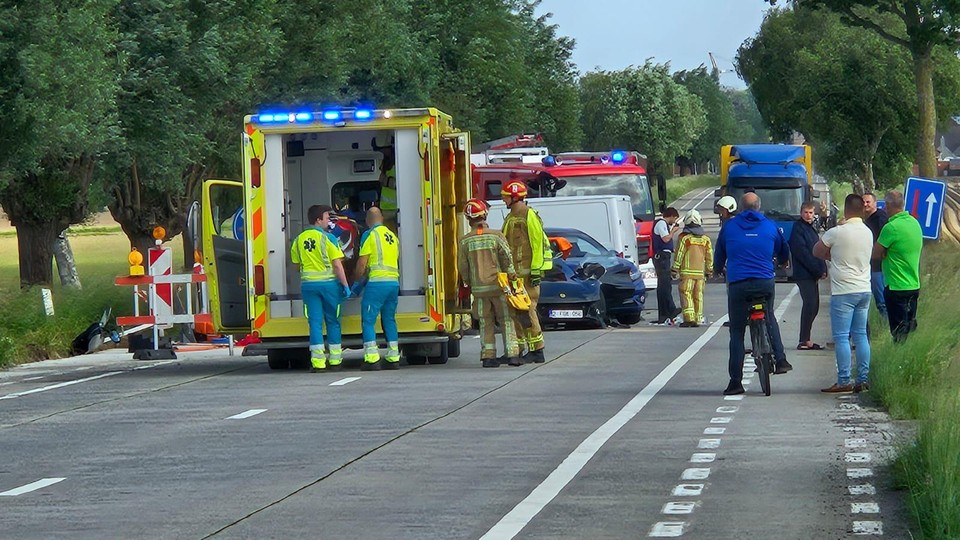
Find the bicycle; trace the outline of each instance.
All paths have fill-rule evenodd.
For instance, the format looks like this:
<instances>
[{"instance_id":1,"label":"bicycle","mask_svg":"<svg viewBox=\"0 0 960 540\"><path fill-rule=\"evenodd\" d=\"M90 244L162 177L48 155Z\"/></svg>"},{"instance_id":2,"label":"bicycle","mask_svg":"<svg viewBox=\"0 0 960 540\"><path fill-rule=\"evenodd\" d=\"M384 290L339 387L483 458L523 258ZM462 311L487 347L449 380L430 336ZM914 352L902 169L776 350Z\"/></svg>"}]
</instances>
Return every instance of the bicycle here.
<instances>
[{"instance_id":1,"label":"bicycle","mask_svg":"<svg viewBox=\"0 0 960 540\"><path fill-rule=\"evenodd\" d=\"M757 296L748 298L749 305L748 316L748 326L750 331L752 347L752 356L758 368L761 388L765 396L771 396L770 376L775 370L775 363L772 345L766 319L767 313L764 297Z\"/></svg>"}]
</instances>

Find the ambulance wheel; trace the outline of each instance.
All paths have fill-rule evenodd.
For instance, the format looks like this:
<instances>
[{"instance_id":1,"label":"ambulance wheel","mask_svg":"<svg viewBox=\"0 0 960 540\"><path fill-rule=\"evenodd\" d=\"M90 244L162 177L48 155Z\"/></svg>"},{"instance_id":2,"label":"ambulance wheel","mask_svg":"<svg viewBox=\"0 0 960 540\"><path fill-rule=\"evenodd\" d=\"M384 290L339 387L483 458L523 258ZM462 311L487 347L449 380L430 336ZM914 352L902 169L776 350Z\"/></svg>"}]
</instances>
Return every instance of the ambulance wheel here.
<instances>
[{"instance_id":1,"label":"ambulance wheel","mask_svg":"<svg viewBox=\"0 0 960 540\"><path fill-rule=\"evenodd\" d=\"M427 363L427 357L422 354L422 350L416 345L408 345L406 346L401 346L401 351L404 358L408 365L423 365Z\"/></svg>"},{"instance_id":2,"label":"ambulance wheel","mask_svg":"<svg viewBox=\"0 0 960 540\"><path fill-rule=\"evenodd\" d=\"M461 344L462 338L458 339L450 338L448 345L448 358L458 358L461 353Z\"/></svg>"},{"instance_id":3,"label":"ambulance wheel","mask_svg":"<svg viewBox=\"0 0 960 540\"><path fill-rule=\"evenodd\" d=\"M268 366L273 370L288 369L290 366L290 357L283 349L272 349L267 351Z\"/></svg>"},{"instance_id":4,"label":"ambulance wheel","mask_svg":"<svg viewBox=\"0 0 960 540\"><path fill-rule=\"evenodd\" d=\"M449 342L447 343L443 343L439 345L439 355L435 356L429 356L427 359L429 363L435 365L446 364L450 357L449 350Z\"/></svg>"},{"instance_id":5,"label":"ambulance wheel","mask_svg":"<svg viewBox=\"0 0 960 540\"><path fill-rule=\"evenodd\" d=\"M296 370L307 370L311 368L310 353L309 349L290 349L287 351L289 360L290 368Z\"/></svg>"}]
</instances>

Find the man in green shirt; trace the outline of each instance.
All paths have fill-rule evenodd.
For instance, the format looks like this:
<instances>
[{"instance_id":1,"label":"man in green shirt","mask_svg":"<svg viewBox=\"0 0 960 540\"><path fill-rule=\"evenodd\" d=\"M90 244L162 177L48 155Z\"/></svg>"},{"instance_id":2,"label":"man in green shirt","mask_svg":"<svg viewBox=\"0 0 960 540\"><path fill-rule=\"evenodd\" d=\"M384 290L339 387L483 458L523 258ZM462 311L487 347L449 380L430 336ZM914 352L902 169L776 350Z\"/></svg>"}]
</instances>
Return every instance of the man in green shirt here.
<instances>
[{"instance_id":1,"label":"man in green shirt","mask_svg":"<svg viewBox=\"0 0 960 540\"><path fill-rule=\"evenodd\" d=\"M918 221L905 210L904 194L892 190L885 197L889 220L881 231L874 248L874 258L882 259L882 271L886 286L884 293L891 332L895 342L902 342L917 326L916 316L920 287L919 270L920 258L923 242L922 231Z\"/></svg>"}]
</instances>

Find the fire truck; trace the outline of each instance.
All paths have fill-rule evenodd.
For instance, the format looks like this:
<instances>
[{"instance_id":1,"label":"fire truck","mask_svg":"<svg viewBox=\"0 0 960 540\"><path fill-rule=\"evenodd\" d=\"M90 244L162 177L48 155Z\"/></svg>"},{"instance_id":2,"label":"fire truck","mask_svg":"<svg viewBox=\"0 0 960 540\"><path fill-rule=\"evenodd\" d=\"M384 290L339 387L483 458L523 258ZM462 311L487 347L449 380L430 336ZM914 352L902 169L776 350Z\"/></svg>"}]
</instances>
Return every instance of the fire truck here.
<instances>
[{"instance_id":1,"label":"fire truck","mask_svg":"<svg viewBox=\"0 0 960 540\"><path fill-rule=\"evenodd\" d=\"M364 212L372 206L379 206L401 242L400 295L397 313L401 350L408 363L441 363L459 355L460 333L465 315L458 305L457 239L468 230L461 211L471 195L469 136L455 128L450 116L433 108L395 109L340 108L319 110L307 109L268 111L246 116L242 138L243 182L208 180L203 185L201 227L203 266L208 277L211 314L216 328L225 333L252 333L261 341L247 346L243 354L266 354L271 369L308 367L308 326L300 290L300 277L289 257L291 243L307 225L307 211L311 205L328 204L336 210L334 233L344 251L347 275L351 278L359 251L358 240L364 226ZM344 348L362 346L359 299L349 299L341 307ZM390 186L396 196L381 200ZM384 174L391 175L384 187Z\"/></svg>"},{"instance_id":2,"label":"fire truck","mask_svg":"<svg viewBox=\"0 0 960 540\"><path fill-rule=\"evenodd\" d=\"M502 138L473 146L474 152L471 156L471 164L478 166L499 163L519 162L524 163L540 163L543 158L549 155L549 150L544 144L543 136L539 134L522 134Z\"/></svg>"},{"instance_id":3,"label":"fire truck","mask_svg":"<svg viewBox=\"0 0 960 540\"><path fill-rule=\"evenodd\" d=\"M661 175L655 181L647 174L646 157L639 153L615 150L607 153L587 152L563 153L544 157L540 163L501 163L473 167L473 191L487 200L499 200L502 186L512 179L520 179L527 183L530 197L555 197L597 195L628 195L631 200L639 257L638 265L643 273L645 285L649 289L656 288L656 277L652 262L652 239L654 221L657 213L650 188L656 185L660 203L658 207L660 213L665 208L666 186ZM548 223L547 226L562 227L562 223Z\"/></svg>"}]
</instances>

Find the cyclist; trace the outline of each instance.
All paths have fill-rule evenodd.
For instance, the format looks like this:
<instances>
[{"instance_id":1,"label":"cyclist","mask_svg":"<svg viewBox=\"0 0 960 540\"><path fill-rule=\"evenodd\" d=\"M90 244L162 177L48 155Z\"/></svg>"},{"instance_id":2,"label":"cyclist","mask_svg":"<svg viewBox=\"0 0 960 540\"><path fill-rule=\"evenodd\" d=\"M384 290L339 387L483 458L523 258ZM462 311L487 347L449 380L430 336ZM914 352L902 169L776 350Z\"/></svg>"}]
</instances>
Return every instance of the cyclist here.
<instances>
[{"instance_id":1,"label":"cyclist","mask_svg":"<svg viewBox=\"0 0 960 540\"><path fill-rule=\"evenodd\" d=\"M750 298L763 298L766 308L771 309L775 293L775 278L774 258L781 264L787 264L789 256L788 244L775 224L759 212L761 202L758 194L750 192L743 195L740 202L741 212L725 224L719 235L714 256L714 268L718 270L725 268L728 282L728 310L730 322L729 361L728 365L730 381L723 393L728 396L745 393L742 383L744 352L743 342L747 321ZM766 318L776 361L775 373L782 374L792 369L786 358L779 328L775 317L771 315Z\"/></svg>"}]
</instances>

